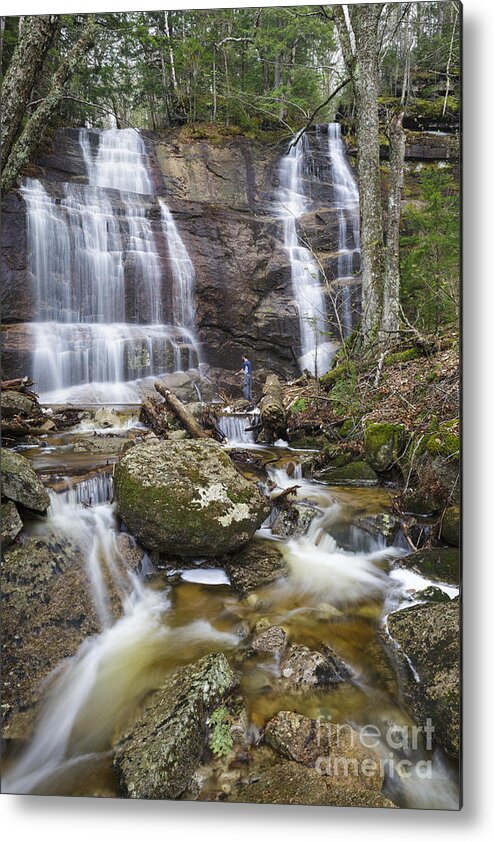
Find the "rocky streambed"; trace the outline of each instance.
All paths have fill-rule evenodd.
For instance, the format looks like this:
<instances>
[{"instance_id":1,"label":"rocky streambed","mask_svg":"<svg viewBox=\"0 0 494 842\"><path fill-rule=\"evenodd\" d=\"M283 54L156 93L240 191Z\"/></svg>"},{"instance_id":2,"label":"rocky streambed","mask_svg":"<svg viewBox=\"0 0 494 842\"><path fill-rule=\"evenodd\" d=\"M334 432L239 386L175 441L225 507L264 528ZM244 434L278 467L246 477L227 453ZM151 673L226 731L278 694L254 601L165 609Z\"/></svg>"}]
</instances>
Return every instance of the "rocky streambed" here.
<instances>
[{"instance_id":1,"label":"rocky streambed","mask_svg":"<svg viewBox=\"0 0 494 842\"><path fill-rule=\"evenodd\" d=\"M164 442L138 422L138 407L112 412L86 413L75 428L5 452L2 468L2 570L4 791L80 795L454 809L458 808L459 694L458 574L457 551L442 547L410 553L404 526L391 511L388 491L375 485L335 485L302 477L312 452L243 441L227 446L175 436Z\"/></svg>"}]
</instances>

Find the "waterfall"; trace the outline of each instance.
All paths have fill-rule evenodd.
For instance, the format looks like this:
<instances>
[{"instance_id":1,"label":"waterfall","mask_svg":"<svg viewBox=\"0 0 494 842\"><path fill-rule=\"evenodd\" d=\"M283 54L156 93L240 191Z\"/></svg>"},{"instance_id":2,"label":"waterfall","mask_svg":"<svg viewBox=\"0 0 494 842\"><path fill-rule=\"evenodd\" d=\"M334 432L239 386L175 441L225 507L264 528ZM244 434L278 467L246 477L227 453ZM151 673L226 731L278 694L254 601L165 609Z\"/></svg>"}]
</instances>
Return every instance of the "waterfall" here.
<instances>
[{"instance_id":1,"label":"waterfall","mask_svg":"<svg viewBox=\"0 0 494 842\"><path fill-rule=\"evenodd\" d=\"M303 178L307 168L307 159L312 156L306 132L281 160L279 172L279 199L281 206L280 214L283 220L284 244L290 257L292 286L298 307L302 353L299 362L301 369L309 369L313 374L325 372L328 368L333 351L332 343L325 342L323 336L327 322L325 298L325 291L316 260L310 251L300 241L297 230L297 219L309 210L309 203L304 191Z\"/></svg>"},{"instance_id":2,"label":"waterfall","mask_svg":"<svg viewBox=\"0 0 494 842\"><path fill-rule=\"evenodd\" d=\"M334 194L334 207L338 215L338 248L337 281L348 281L360 267L360 226L358 186L346 156L345 146L341 136L341 129L339 123L330 123L327 127L327 146L331 169ZM347 283L343 283L336 297L343 336L351 334L353 324L350 290ZM319 125L317 131L320 136Z\"/></svg>"},{"instance_id":3,"label":"waterfall","mask_svg":"<svg viewBox=\"0 0 494 842\"><path fill-rule=\"evenodd\" d=\"M307 189L308 177L317 178L321 183L326 181L324 168L316 165L308 133L304 133L281 160L279 170L279 182L278 199L284 234L284 245L289 254L293 294L297 303L300 324L301 354L299 361L301 369L308 368L313 374L327 371L336 347L335 343L327 341L328 323L325 285L316 256L303 243L297 229L297 220L315 206ZM359 205L358 188L347 160L339 124L316 126L316 145L330 171L330 182L328 186L328 202L337 214L338 224L337 263L337 281L348 280L360 264ZM341 332L345 337L353 328L349 286L344 282L335 294L335 302L341 324Z\"/></svg>"},{"instance_id":4,"label":"waterfall","mask_svg":"<svg viewBox=\"0 0 494 842\"><path fill-rule=\"evenodd\" d=\"M79 142L89 184L63 183L61 197L53 197L39 180L27 179L21 189L26 203L29 258L39 312L39 321L31 325L34 346L33 375L43 400L49 402L86 401L126 403L138 400L140 380L191 367L199 363L199 347L195 337L194 268L165 201L159 199L159 213L152 213L156 206L146 145L137 130L110 130L101 132L80 129ZM170 268L164 267L164 252L168 252Z\"/></svg>"},{"instance_id":5,"label":"waterfall","mask_svg":"<svg viewBox=\"0 0 494 842\"><path fill-rule=\"evenodd\" d=\"M245 429L252 426L256 416L252 414L224 414L218 420L218 427L230 444L253 444L255 441L254 431Z\"/></svg>"}]
</instances>

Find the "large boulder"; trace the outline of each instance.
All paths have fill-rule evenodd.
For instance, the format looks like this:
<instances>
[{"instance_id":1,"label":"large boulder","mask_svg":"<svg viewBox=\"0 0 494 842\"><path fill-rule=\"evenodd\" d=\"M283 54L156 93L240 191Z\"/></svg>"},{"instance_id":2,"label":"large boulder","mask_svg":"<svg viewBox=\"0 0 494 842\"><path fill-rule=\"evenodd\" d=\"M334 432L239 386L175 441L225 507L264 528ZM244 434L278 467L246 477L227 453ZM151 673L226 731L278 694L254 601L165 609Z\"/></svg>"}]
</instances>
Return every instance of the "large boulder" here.
<instances>
[{"instance_id":1,"label":"large boulder","mask_svg":"<svg viewBox=\"0 0 494 842\"><path fill-rule=\"evenodd\" d=\"M396 656L401 665L404 679L403 689L405 698L417 723L424 726L429 718L435 731L432 736L434 747L438 742L453 759L459 756L460 730L460 647L459 600L455 599L445 603L431 603L416 605L390 614L387 620L389 632L398 645Z\"/></svg>"},{"instance_id":2,"label":"large boulder","mask_svg":"<svg viewBox=\"0 0 494 842\"><path fill-rule=\"evenodd\" d=\"M182 557L218 556L233 551L247 542L269 514L271 507L256 486L238 473L227 453L214 440L169 441L138 445L124 455L115 472L115 491L119 512L130 530L146 548Z\"/></svg>"},{"instance_id":3,"label":"large boulder","mask_svg":"<svg viewBox=\"0 0 494 842\"><path fill-rule=\"evenodd\" d=\"M214 710L236 687L238 679L222 653L209 655L196 662L178 669L153 693L136 719L126 728L115 748L114 765L119 779L121 792L127 797L153 799L176 799L190 786L194 771L199 764L206 745L208 730L208 719Z\"/></svg>"},{"instance_id":4,"label":"large boulder","mask_svg":"<svg viewBox=\"0 0 494 842\"><path fill-rule=\"evenodd\" d=\"M2 496L20 504L31 510L42 513L46 512L50 504L49 494L36 475L28 460L20 454L8 449L3 449L1 459L1 470Z\"/></svg>"}]
</instances>

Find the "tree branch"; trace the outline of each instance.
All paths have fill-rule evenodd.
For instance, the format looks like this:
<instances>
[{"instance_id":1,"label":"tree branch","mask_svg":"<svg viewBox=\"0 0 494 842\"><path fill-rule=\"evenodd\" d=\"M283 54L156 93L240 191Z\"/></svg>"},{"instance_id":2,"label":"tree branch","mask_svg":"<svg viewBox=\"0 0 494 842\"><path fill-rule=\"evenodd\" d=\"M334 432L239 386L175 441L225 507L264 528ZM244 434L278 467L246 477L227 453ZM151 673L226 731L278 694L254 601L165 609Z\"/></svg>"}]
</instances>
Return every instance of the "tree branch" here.
<instances>
[{"instance_id":1,"label":"tree branch","mask_svg":"<svg viewBox=\"0 0 494 842\"><path fill-rule=\"evenodd\" d=\"M348 77L328 96L326 100L317 107L310 116L304 128L298 132L296 136L289 146L289 150L293 147L297 145L302 135L306 133L312 124L317 114L351 81L352 80Z\"/></svg>"}]
</instances>

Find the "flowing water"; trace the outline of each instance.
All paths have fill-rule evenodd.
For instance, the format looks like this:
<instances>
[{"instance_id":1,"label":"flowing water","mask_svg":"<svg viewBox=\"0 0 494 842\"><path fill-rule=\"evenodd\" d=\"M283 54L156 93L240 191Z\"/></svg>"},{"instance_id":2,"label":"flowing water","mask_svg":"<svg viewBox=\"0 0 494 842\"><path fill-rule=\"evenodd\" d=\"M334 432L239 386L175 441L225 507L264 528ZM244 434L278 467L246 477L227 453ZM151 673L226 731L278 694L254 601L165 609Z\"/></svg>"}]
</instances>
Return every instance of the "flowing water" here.
<instances>
[{"instance_id":1,"label":"flowing water","mask_svg":"<svg viewBox=\"0 0 494 842\"><path fill-rule=\"evenodd\" d=\"M354 322L349 284L360 267L359 200L357 185L347 158L339 124L317 125L315 139L311 140L308 132L301 135L280 162L278 198L284 233L284 245L288 252L291 266L292 288L298 307L301 342L301 355L299 362L301 369L308 368L313 374L327 371L337 345L327 339L329 331L327 299L328 292L318 255L308 248L298 227L298 220L315 206L311 198L310 179L314 178L328 188L325 202L337 216L338 232L336 259L336 274L332 286L335 312L339 321L338 332L343 338L351 332Z\"/></svg>"},{"instance_id":2,"label":"flowing water","mask_svg":"<svg viewBox=\"0 0 494 842\"><path fill-rule=\"evenodd\" d=\"M99 132L80 129L79 142L89 184L63 183L61 197L50 195L47 185L36 179L27 179L21 189L26 203L29 259L40 319L31 325L34 348L32 373L44 402L130 402L139 396L138 384L148 378L198 365L199 347L195 334L194 287L195 275L188 253L168 207L162 199L156 204L145 143L135 130L111 130ZM160 222L153 225L152 216L159 216Z\"/></svg>"},{"instance_id":3,"label":"flowing water","mask_svg":"<svg viewBox=\"0 0 494 842\"><path fill-rule=\"evenodd\" d=\"M112 766L113 740L151 689L158 687L170 670L212 651L224 651L229 658L242 650L253 627L262 617L285 628L291 641L316 648L327 642L351 667L353 680L329 690L299 694L282 691L276 686L277 662L265 657L241 660L241 689L247 705L250 737L254 745L266 721L281 709L352 724L357 729L372 723L383 735L391 723L401 728L414 725L400 704L398 684L387 667L377 630L389 611L413 601L412 582L389 567L403 552L398 546L387 547L382 539L369 537L365 547L359 547L353 532L355 518L385 511L390 499L384 489L333 488L303 479L301 463L305 453L251 445L257 457L265 459L271 488L283 489L298 484L297 497L317 507L318 514L305 537L279 540L266 524L259 532L259 540L276 541L288 561L289 573L245 599L234 594L225 571L199 560L183 569L157 574L146 556L140 576L126 569L118 547L119 526L113 505L111 470L79 482L68 479L66 490L53 496L46 522L34 522L33 533L67 536L83 550L101 632L83 642L76 654L55 669L38 712L34 733L26 746L9 752L3 778L3 791L12 792L116 796L118 789ZM459 800L455 775L440 753L435 753L430 776L423 781L418 774L407 780L386 771L385 792L400 805L454 808ZM62 447L70 447L70 433L63 446L59 437L50 456L55 466ZM379 749L384 760L389 763L389 750L383 736ZM210 779L199 798L208 798L216 783ZM115 615L111 596L117 594L120 608ZM428 756L418 751L410 755L412 761Z\"/></svg>"},{"instance_id":4,"label":"flowing water","mask_svg":"<svg viewBox=\"0 0 494 842\"><path fill-rule=\"evenodd\" d=\"M337 310L340 318L343 335L347 336L352 332L354 321L353 317L350 288L348 282L360 267L360 223L358 186L347 158L345 146L341 136L341 126L337 123L332 123L327 126L327 153L330 161L334 194L333 204L338 216L338 242L337 281L338 285L337 302ZM320 126L317 130L320 137Z\"/></svg>"}]
</instances>

